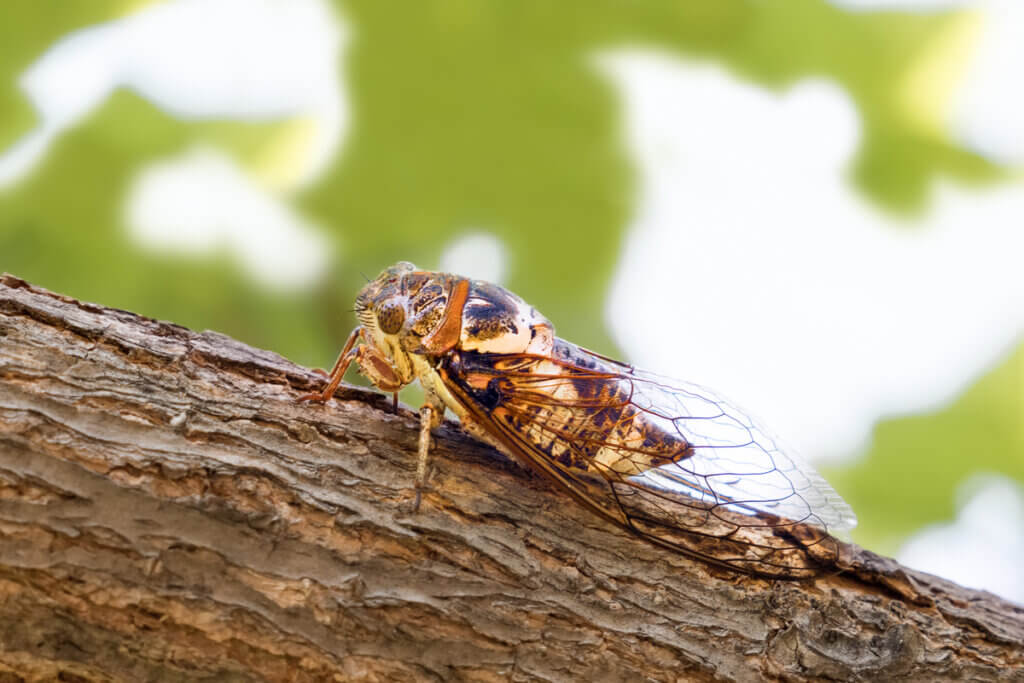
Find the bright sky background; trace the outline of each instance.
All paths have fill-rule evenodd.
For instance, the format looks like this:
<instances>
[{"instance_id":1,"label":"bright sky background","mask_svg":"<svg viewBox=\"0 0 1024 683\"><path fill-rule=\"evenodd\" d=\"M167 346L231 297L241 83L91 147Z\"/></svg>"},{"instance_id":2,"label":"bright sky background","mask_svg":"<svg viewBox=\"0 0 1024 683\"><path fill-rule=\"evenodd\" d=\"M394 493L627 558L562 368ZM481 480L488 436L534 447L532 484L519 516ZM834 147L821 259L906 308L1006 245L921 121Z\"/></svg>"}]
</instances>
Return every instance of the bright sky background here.
<instances>
[{"instance_id":1,"label":"bright sky background","mask_svg":"<svg viewBox=\"0 0 1024 683\"><path fill-rule=\"evenodd\" d=\"M653 53L626 51L603 56L600 61L626 102L626 136L643 185L606 314L618 341L635 363L721 389L755 411L798 450L819 457L847 455L864 446L871 425L880 417L929 409L953 398L1008 351L1024 330L1024 278L1019 277L1019 255L1024 252L1024 187L1013 184L982 192L941 184L924 217L896 220L862 198L844 176L860 136L859 120L851 100L835 84L807 80L778 95L741 81L717 66L696 64Z\"/></svg>"},{"instance_id":2,"label":"bright sky background","mask_svg":"<svg viewBox=\"0 0 1024 683\"><path fill-rule=\"evenodd\" d=\"M1024 3L1018 0L829 0L836 6L854 10L899 10L924 12L954 8L976 9L977 36L968 47L965 64L951 63L952 68L966 67L966 76L955 92L944 122L961 143L996 162L1024 166L1024 88L1019 87L1020 69L1024 61Z\"/></svg>"}]
</instances>

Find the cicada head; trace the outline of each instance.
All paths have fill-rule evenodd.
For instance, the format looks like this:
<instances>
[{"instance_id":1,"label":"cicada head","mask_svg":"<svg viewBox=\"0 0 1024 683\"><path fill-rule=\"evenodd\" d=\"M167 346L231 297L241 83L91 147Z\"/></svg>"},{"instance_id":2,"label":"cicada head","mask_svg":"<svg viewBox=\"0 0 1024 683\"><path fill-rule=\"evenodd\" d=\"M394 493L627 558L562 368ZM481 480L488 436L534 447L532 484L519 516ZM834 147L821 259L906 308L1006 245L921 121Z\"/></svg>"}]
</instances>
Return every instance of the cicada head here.
<instances>
[{"instance_id":1,"label":"cicada head","mask_svg":"<svg viewBox=\"0 0 1024 683\"><path fill-rule=\"evenodd\" d=\"M409 262L399 262L383 271L376 279L366 284L356 297L356 311L370 344L392 356L402 350L409 352L423 352L422 341L437 331L442 324L457 281L461 279L454 275L420 270Z\"/></svg>"}]
</instances>

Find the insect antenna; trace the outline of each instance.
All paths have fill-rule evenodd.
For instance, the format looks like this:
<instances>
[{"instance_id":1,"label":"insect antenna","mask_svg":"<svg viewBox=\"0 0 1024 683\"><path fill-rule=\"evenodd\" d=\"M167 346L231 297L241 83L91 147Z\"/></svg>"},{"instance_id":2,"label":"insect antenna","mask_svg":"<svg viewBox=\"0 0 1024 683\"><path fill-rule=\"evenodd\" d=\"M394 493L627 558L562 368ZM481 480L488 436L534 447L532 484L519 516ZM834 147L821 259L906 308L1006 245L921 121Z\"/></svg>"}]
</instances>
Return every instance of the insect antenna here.
<instances>
[{"instance_id":1,"label":"insect antenna","mask_svg":"<svg viewBox=\"0 0 1024 683\"><path fill-rule=\"evenodd\" d=\"M364 272L360 271L360 274L364 279L366 283L370 283L371 281L371 279L367 276L366 276Z\"/></svg>"}]
</instances>

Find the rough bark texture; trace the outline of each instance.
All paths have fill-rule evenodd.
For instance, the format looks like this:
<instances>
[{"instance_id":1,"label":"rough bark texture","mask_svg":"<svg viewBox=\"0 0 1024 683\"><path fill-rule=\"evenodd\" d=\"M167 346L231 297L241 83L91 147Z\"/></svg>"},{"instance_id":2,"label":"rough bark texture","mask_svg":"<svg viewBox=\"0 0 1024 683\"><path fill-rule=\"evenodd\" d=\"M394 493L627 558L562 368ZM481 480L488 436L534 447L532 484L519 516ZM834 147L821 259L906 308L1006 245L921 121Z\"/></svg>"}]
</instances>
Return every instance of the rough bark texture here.
<instances>
[{"instance_id":1,"label":"rough bark texture","mask_svg":"<svg viewBox=\"0 0 1024 683\"><path fill-rule=\"evenodd\" d=\"M0 680L10 680L684 680L1024 680L1024 609L984 592L963 588L850 546L844 548L846 570L805 582L775 582L724 572L647 544L608 526L449 422L438 433L430 488L418 513L411 512L418 422L409 411L391 414L385 397L347 387L327 406L296 404L295 396L321 384L321 377L274 354L226 338L71 300L5 276L0 281Z\"/></svg>"}]
</instances>

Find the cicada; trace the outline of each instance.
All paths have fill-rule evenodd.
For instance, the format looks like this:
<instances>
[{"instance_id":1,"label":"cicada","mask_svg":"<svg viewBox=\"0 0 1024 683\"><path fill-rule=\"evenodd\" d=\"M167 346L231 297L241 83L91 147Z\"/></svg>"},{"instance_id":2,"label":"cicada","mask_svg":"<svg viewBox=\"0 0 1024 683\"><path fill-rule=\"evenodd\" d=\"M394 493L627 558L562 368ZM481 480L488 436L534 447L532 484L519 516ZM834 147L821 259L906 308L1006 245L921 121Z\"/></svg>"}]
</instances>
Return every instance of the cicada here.
<instances>
[{"instance_id":1,"label":"cicada","mask_svg":"<svg viewBox=\"0 0 1024 683\"><path fill-rule=\"evenodd\" d=\"M782 452L759 425L727 401L701 386L657 376L592 352L555 336L553 324L520 297L495 284L447 273L424 271L404 261L388 268L359 291L354 308L360 321L349 337L323 390L300 399L328 402L352 361L377 388L392 393L418 379L426 395L420 413L419 454L416 478L417 503L425 481L431 430L439 425L447 408L457 415L464 430L539 473L601 517L656 544L731 569L774 578L806 578L833 564L838 546L828 530L851 528L857 522L851 509L824 479L807 465Z\"/></svg>"}]
</instances>

